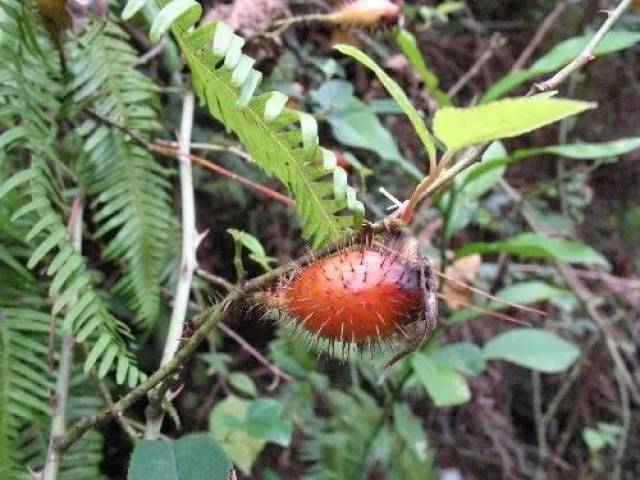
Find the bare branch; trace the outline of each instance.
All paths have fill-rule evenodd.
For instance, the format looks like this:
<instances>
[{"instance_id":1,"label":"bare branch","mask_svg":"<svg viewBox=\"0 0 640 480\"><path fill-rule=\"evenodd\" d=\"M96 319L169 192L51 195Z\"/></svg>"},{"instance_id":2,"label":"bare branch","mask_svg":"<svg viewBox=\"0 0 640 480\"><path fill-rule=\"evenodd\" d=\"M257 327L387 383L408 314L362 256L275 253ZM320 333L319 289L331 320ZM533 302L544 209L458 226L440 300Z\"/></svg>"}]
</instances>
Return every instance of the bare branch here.
<instances>
[{"instance_id":1,"label":"bare branch","mask_svg":"<svg viewBox=\"0 0 640 480\"><path fill-rule=\"evenodd\" d=\"M570 76L595 58L593 52L598 45L615 24L622 14L631 4L633 0L623 0L612 12L608 13L608 18L596 33L592 39L578 57L546 81L535 84L530 91L530 93L549 91L554 90Z\"/></svg>"},{"instance_id":2,"label":"bare branch","mask_svg":"<svg viewBox=\"0 0 640 480\"><path fill-rule=\"evenodd\" d=\"M165 365L174 357L183 334L191 287L194 272L197 267L196 251L199 237L196 228L195 204L191 161L189 157L195 104L194 93L190 90L184 94L182 117L179 139L179 165L182 211L182 258L179 270L179 276L169 328L161 361L161 365ZM149 409L150 415L147 419L145 438L150 439L156 439L159 435L164 417L164 413L158 404Z\"/></svg>"},{"instance_id":3,"label":"bare branch","mask_svg":"<svg viewBox=\"0 0 640 480\"><path fill-rule=\"evenodd\" d=\"M62 337L60 359L55 391L52 401L53 407L49 445L43 472L43 480L53 480L57 479L62 454L54 447L57 439L64 434L66 426L66 417L70 382L71 372L73 364L73 349L75 342L75 337L71 331L64 331ZM82 223L84 204L83 198L79 196L74 199L68 223L68 228L73 246L76 251L80 252L82 244Z\"/></svg>"}]
</instances>

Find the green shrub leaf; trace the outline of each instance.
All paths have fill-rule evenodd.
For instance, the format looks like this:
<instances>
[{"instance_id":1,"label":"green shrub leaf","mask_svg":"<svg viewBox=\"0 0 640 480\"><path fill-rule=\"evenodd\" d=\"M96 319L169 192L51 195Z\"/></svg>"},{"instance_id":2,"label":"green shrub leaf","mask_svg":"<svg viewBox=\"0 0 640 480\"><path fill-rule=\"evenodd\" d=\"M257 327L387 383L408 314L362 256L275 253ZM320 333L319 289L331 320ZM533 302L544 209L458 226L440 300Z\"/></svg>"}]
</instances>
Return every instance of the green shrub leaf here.
<instances>
[{"instance_id":1,"label":"green shrub leaf","mask_svg":"<svg viewBox=\"0 0 640 480\"><path fill-rule=\"evenodd\" d=\"M609 269L609 264L605 257L585 244L580 242L550 237L541 234L525 233L505 240L494 242L479 242L468 244L457 252L457 257L463 257L475 253L505 253L533 258L551 258L569 263L601 266Z\"/></svg>"},{"instance_id":2,"label":"green shrub leaf","mask_svg":"<svg viewBox=\"0 0 640 480\"><path fill-rule=\"evenodd\" d=\"M159 441L145 440L137 444L132 457L127 476L128 480L228 480L233 465L211 434L195 434L186 436L176 441L157 440Z\"/></svg>"},{"instance_id":3,"label":"green shrub leaf","mask_svg":"<svg viewBox=\"0 0 640 480\"><path fill-rule=\"evenodd\" d=\"M453 366L442 365L435 362L428 356L419 353L413 355L412 360L414 371L418 379L424 387L436 406L441 407L458 405L466 403L471 397L470 389L466 380L462 374L455 370Z\"/></svg>"},{"instance_id":4,"label":"green shrub leaf","mask_svg":"<svg viewBox=\"0 0 640 480\"><path fill-rule=\"evenodd\" d=\"M498 101L483 105L467 108L446 107L437 111L434 118L434 131L437 137L444 142L449 150L456 150L469 146L488 142L504 138L508 138L523 134L562 119L596 107L597 104L564 99L515 98Z\"/></svg>"},{"instance_id":5,"label":"green shrub leaf","mask_svg":"<svg viewBox=\"0 0 640 480\"><path fill-rule=\"evenodd\" d=\"M502 359L535 370L548 373L555 373L564 371L572 365L579 355L580 351L577 347L551 332L530 328L514 329L495 337L485 345L483 351L485 359L489 360Z\"/></svg>"},{"instance_id":6,"label":"green shrub leaf","mask_svg":"<svg viewBox=\"0 0 640 480\"><path fill-rule=\"evenodd\" d=\"M582 160L598 159L618 156L626 154L636 149L640 148L640 137L630 137L608 142L598 143L577 143L562 145L555 145L537 148L517 150L513 153L518 159L529 157L541 154L551 154L567 158Z\"/></svg>"},{"instance_id":7,"label":"green shrub leaf","mask_svg":"<svg viewBox=\"0 0 640 480\"><path fill-rule=\"evenodd\" d=\"M504 77L490 88L481 99L481 103L489 102L504 95L517 86L538 76L558 70L566 65L579 55L592 39L592 34L568 39L558 44L550 51L538 60L528 69L514 72ZM640 41L640 33L624 31L610 31L594 50L593 54L597 57L628 48Z\"/></svg>"},{"instance_id":8,"label":"green shrub leaf","mask_svg":"<svg viewBox=\"0 0 640 480\"><path fill-rule=\"evenodd\" d=\"M435 143L422 118L399 85L390 77L386 73L378 64L363 52L352 46L340 44L333 47L345 55L350 56L374 72L377 77L408 117L422 142L430 158L435 158L436 152L436 148Z\"/></svg>"}]
</instances>

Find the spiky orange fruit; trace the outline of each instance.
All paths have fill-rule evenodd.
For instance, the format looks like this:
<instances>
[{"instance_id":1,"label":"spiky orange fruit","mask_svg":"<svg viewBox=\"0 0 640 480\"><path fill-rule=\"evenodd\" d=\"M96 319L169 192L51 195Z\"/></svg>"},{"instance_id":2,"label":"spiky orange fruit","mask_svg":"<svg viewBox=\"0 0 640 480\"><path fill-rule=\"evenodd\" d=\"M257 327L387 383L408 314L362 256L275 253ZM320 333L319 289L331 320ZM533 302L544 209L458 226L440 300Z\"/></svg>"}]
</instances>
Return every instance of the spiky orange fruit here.
<instances>
[{"instance_id":1,"label":"spiky orange fruit","mask_svg":"<svg viewBox=\"0 0 640 480\"><path fill-rule=\"evenodd\" d=\"M348 250L318 259L304 268L290 281L279 287L272 302L287 313L297 325L312 334L332 340L359 343L375 341L391 336L408 322L417 318L423 309L423 293L421 288L420 269L412 262L396 254L363 248L359 250Z\"/></svg>"}]
</instances>

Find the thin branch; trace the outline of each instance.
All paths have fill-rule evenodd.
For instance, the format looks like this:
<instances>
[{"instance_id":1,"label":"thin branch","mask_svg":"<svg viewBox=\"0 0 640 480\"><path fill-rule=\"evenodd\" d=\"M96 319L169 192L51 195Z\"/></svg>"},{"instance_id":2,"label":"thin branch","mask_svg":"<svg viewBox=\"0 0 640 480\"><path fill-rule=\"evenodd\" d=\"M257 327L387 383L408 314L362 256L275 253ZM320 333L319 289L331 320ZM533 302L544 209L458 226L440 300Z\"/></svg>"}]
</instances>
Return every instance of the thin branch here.
<instances>
[{"instance_id":1,"label":"thin branch","mask_svg":"<svg viewBox=\"0 0 640 480\"><path fill-rule=\"evenodd\" d=\"M545 479L544 466L544 461L547 459L548 451L546 436L546 432L543 421L541 385L540 373L537 371L532 371L532 389L534 417L535 423L538 446L538 461L533 479Z\"/></svg>"},{"instance_id":2,"label":"thin branch","mask_svg":"<svg viewBox=\"0 0 640 480\"><path fill-rule=\"evenodd\" d=\"M56 450L55 445L58 438L64 435L66 427L66 418L71 372L73 364L73 349L75 342L75 338L71 331L64 331L62 336L60 360L55 391L52 401L53 407L49 445L43 472L43 480L53 480L57 479L62 453ZM73 246L76 251L81 252L82 237L83 197L79 196L74 199L68 223L68 228Z\"/></svg>"},{"instance_id":3,"label":"thin branch","mask_svg":"<svg viewBox=\"0 0 640 480\"><path fill-rule=\"evenodd\" d=\"M138 441L140 437L138 433L127 418L124 415L116 417L116 421L122 430L128 437L132 444L134 444ZM114 401L109 389L102 379L99 376L94 368L91 373L95 383L97 386L100 393L108 407L113 407Z\"/></svg>"},{"instance_id":4,"label":"thin branch","mask_svg":"<svg viewBox=\"0 0 640 480\"><path fill-rule=\"evenodd\" d=\"M213 284L221 287L227 290L227 291L231 291L237 288L234 284L223 278L217 275L215 275L201 268L199 268L195 271L196 275Z\"/></svg>"},{"instance_id":5,"label":"thin branch","mask_svg":"<svg viewBox=\"0 0 640 480\"><path fill-rule=\"evenodd\" d=\"M607 12L608 18L600 28L579 56L550 78L548 80L535 84L530 91L530 93L550 91L554 90L570 76L595 58L593 52L598 45L615 24L627 8L631 5L633 0L622 0L612 12Z\"/></svg>"},{"instance_id":6,"label":"thin branch","mask_svg":"<svg viewBox=\"0 0 640 480\"><path fill-rule=\"evenodd\" d=\"M252 157L243 149L233 145L216 144L208 143L203 143L193 142L191 146L193 150L211 151L218 152L227 152L241 158L249 163L254 163ZM156 139L154 143L160 145L168 146L174 148L178 148L178 143L169 141L162 139Z\"/></svg>"},{"instance_id":7,"label":"thin branch","mask_svg":"<svg viewBox=\"0 0 640 480\"><path fill-rule=\"evenodd\" d=\"M283 371L271 362L252 346L240 335L234 330L223 323L220 323L218 327L224 334L231 338L240 345L242 349L246 351L254 357L259 362L263 365L272 373L274 378L272 383L266 389L273 392L276 389L280 379L284 379L290 382L294 381L293 377Z\"/></svg>"},{"instance_id":8,"label":"thin branch","mask_svg":"<svg viewBox=\"0 0 640 480\"><path fill-rule=\"evenodd\" d=\"M478 74L483 67L493 56L498 48L502 47L505 43L504 37L499 33L494 33L489 40L489 45L466 73L460 77L456 83L451 87L447 93L448 98L454 98L464 86Z\"/></svg>"},{"instance_id":9,"label":"thin branch","mask_svg":"<svg viewBox=\"0 0 640 480\"><path fill-rule=\"evenodd\" d=\"M159 43L151 48L132 63L131 67L136 67L145 64L163 52L168 42L164 36Z\"/></svg>"},{"instance_id":10,"label":"thin branch","mask_svg":"<svg viewBox=\"0 0 640 480\"><path fill-rule=\"evenodd\" d=\"M244 177L232 171L201 157L191 154L187 155L193 162L219 174L225 176L246 186L266 196L274 199L288 206L295 206L295 201L288 197L272 189ZM178 157L179 152L173 148L156 143L152 144L148 144L147 147L154 151L171 156Z\"/></svg>"},{"instance_id":11,"label":"thin branch","mask_svg":"<svg viewBox=\"0 0 640 480\"><path fill-rule=\"evenodd\" d=\"M199 237L196 228L195 203L193 185L191 161L189 157L195 105L195 98L192 90L184 94L182 116L179 138L179 165L182 211L182 258L179 272L179 276L169 328L161 361L161 366L166 364L174 357L183 334L193 275L197 266L196 251ZM150 439L158 438L164 417L164 413L159 405L151 405L144 437Z\"/></svg>"},{"instance_id":12,"label":"thin branch","mask_svg":"<svg viewBox=\"0 0 640 480\"><path fill-rule=\"evenodd\" d=\"M291 382L295 379L283 371L271 362L252 346L239 334L235 330L223 323L219 323L218 327L223 333L238 343L238 345L252 356L272 373L274 378L272 382L266 389L272 391L276 389L281 378ZM212 283L222 287L229 291L237 290L238 287L222 278L199 269L195 272L204 279ZM200 305L194 303L192 307L197 310L201 309Z\"/></svg>"},{"instance_id":13,"label":"thin branch","mask_svg":"<svg viewBox=\"0 0 640 480\"><path fill-rule=\"evenodd\" d=\"M522 69L532 56L536 50L560 16L571 4L575 3L579 0L563 0L558 2L551 12L547 16L536 31L530 41L512 66L511 72Z\"/></svg>"}]
</instances>

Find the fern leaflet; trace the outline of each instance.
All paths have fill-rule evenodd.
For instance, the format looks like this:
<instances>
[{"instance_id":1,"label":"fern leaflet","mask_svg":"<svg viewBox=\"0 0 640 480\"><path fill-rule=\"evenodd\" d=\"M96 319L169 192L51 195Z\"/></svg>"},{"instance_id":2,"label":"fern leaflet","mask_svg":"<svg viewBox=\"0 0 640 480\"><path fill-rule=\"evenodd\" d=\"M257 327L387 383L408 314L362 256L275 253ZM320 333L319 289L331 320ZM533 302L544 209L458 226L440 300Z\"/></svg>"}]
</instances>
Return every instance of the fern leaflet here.
<instances>
[{"instance_id":1,"label":"fern leaflet","mask_svg":"<svg viewBox=\"0 0 640 480\"><path fill-rule=\"evenodd\" d=\"M318 146L317 123L312 116L286 108L287 96L275 91L254 96L261 80L261 74L252 67L255 61L241 52L244 40L223 23L212 24L190 31L190 27L198 20L198 7L188 10L173 23L173 33L181 47L191 71L193 88L208 107L212 115L235 133L256 162L266 172L279 178L291 191L296 200L296 207L302 222L304 238L313 238L315 246L339 238L352 229L361 226L365 208L357 199L354 189L348 185L346 172L338 166L333 152ZM162 29L168 13L178 3L161 0L159 4L164 6L151 30L156 36Z\"/></svg>"}]
</instances>

